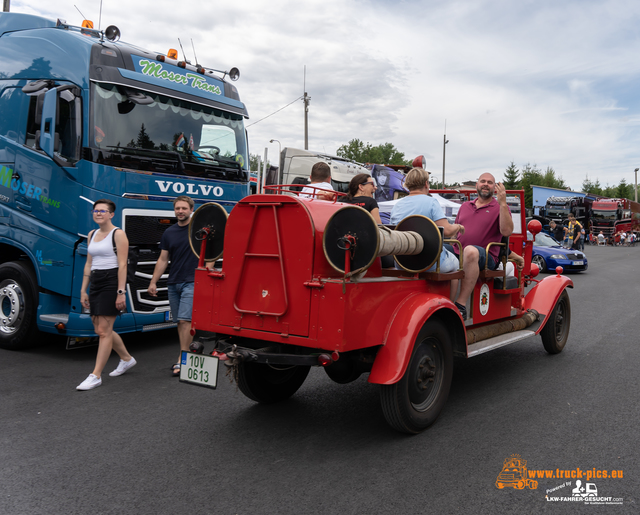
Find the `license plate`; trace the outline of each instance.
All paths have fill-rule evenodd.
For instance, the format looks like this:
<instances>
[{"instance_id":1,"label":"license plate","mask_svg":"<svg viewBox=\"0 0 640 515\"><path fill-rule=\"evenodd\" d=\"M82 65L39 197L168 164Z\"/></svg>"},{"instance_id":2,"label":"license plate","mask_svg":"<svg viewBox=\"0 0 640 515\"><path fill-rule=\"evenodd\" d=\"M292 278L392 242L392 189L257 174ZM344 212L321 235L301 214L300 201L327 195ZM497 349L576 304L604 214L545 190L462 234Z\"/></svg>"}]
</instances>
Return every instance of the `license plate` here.
<instances>
[{"instance_id":1,"label":"license plate","mask_svg":"<svg viewBox=\"0 0 640 515\"><path fill-rule=\"evenodd\" d=\"M170 310L165 312L165 322L169 322L173 321L171 314L171 312Z\"/></svg>"},{"instance_id":2,"label":"license plate","mask_svg":"<svg viewBox=\"0 0 640 515\"><path fill-rule=\"evenodd\" d=\"M186 351L182 351L181 356L181 363L179 381L212 388L216 388L217 384L218 366L219 361L218 357L206 355L201 355Z\"/></svg>"},{"instance_id":3,"label":"license plate","mask_svg":"<svg viewBox=\"0 0 640 515\"><path fill-rule=\"evenodd\" d=\"M584 261L575 261L574 260L573 265L579 266L584 265Z\"/></svg>"}]
</instances>

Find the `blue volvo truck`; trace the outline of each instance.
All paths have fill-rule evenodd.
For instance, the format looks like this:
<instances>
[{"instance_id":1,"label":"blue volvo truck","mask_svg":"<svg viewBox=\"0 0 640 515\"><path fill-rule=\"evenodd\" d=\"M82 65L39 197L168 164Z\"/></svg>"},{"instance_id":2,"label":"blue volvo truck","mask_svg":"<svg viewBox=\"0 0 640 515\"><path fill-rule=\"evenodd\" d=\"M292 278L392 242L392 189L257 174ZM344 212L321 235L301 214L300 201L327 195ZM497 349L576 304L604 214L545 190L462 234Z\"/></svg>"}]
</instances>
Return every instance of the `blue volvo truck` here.
<instances>
[{"instance_id":1,"label":"blue volvo truck","mask_svg":"<svg viewBox=\"0 0 640 515\"><path fill-rule=\"evenodd\" d=\"M222 72L179 60L177 52L153 53L119 41L119 30L113 26L101 31L25 14L5 13L0 14L0 235L0 348L21 349L43 341L49 332L66 336L71 344L94 335L90 316L81 306L79 294L87 251L87 234L95 227L91 214L93 201L106 197L118 207L113 222L125 231L131 245L139 250L134 283L127 285L127 311L115 321L117 332L149 331L170 326L166 285L160 282L158 298L146 292L159 252L161 233L175 221L171 201L178 195L190 195L198 204L214 200L229 209L249 193L248 148L244 119L249 117L236 89L226 78L237 79L238 69Z\"/></svg>"}]
</instances>

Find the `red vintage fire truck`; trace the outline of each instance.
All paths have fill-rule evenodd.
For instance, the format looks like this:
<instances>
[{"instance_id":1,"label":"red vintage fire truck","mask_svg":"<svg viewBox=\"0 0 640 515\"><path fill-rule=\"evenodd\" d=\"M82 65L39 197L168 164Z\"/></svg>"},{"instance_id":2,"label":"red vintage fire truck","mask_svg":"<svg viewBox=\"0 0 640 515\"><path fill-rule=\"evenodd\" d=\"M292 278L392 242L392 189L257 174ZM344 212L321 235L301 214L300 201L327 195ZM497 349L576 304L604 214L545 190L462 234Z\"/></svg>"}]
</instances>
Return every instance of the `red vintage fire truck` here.
<instances>
[{"instance_id":1,"label":"red vintage fire truck","mask_svg":"<svg viewBox=\"0 0 640 515\"><path fill-rule=\"evenodd\" d=\"M640 230L640 204L627 199L614 199L602 198L593 202L592 209L591 227L595 236L601 231L608 238L618 232L623 231L627 232Z\"/></svg>"},{"instance_id":2,"label":"red vintage fire truck","mask_svg":"<svg viewBox=\"0 0 640 515\"><path fill-rule=\"evenodd\" d=\"M206 342L198 341L182 356L181 381L202 386L216 387L220 362L229 367L240 390L255 402L272 403L289 398L301 387L312 366L323 367L330 379L346 384L367 373L369 383L379 385L382 410L390 426L403 433L419 433L435 421L447 401L452 379L454 356L472 357L540 333L546 352L561 353L569 334L571 311L567 289L574 286L558 267L557 274L537 281L538 267L531 263L532 241L527 240L527 229L535 236L542 228L534 219L526 228L524 217L514 215L515 230L508 242L502 242L501 262L506 269L508 248L525 257L525 269L516 276L508 276L505 271L482 270L468 306L469 318L464 321L450 298L451 281L461 279L465 272L440 273L438 262L444 239L436 224L424 216L409 216L394 227L378 226L368 212L356 206L287 194L286 186L276 186L266 193L248 196L239 202L229 214L215 202L204 205L194 213L189 228L192 248L200 259L195 278L192 330L213 333L214 349L203 352ZM392 255L397 267L382 269L380 256ZM511 190L508 195L516 195L524 206L524 192ZM218 268L209 268L224 254L223 265Z\"/></svg>"}]
</instances>

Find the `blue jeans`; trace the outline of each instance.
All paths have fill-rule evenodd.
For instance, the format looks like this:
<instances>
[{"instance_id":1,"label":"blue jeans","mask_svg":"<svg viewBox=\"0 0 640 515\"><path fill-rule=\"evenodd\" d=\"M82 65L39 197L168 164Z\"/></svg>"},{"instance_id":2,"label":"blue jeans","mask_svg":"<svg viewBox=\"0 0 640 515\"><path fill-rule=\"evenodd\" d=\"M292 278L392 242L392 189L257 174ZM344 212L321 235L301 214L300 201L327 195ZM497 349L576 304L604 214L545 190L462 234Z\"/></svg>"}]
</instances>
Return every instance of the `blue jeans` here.
<instances>
[{"instance_id":1,"label":"blue jeans","mask_svg":"<svg viewBox=\"0 0 640 515\"><path fill-rule=\"evenodd\" d=\"M168 294L172 318L175 323L181 320L191 321L192 317L192 311L194 287L194 282L186 282L184 283L168 284Z\"/></svg>"}]
</instances>

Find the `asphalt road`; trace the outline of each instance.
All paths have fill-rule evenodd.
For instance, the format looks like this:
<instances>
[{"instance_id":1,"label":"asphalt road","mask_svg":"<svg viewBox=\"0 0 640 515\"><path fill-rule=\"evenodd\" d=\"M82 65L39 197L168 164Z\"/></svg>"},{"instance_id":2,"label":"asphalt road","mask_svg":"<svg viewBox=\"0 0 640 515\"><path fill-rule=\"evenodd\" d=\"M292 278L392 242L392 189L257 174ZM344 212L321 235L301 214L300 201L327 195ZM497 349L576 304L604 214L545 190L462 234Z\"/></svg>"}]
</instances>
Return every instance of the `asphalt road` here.
<instances>
[{"instance_id":1,"label":"asphalt road","mask_svg":"<svg viewBox=\"0 0 640 515\"><path fill-rule=\"evenodd\" d=\"M570 339L561 355L547 355L538 336L456 364L452 389L444 411L432 427L418 436L400 435L388 427L381 412L377 386L366 383L366 376L348 385L337 385L316 368L294 398L275 406L261 406L247 399L223 376L217 390L187 386L170 377L169 365L178 357L175 331L126 337L125 342L140 364L119 378L104 377L103 386L85 393L74 390L92 369L96 348L67 351L58 339L29 352L0 351L0 514L366 514L639 513L640 464L638 449L640 429L638 313L640 248L587 248L590 271L572 276L576 287L569 292L573 311ZM536 489L498 489L495 484L505 459L518 453L531 470L623 471L623 478L582 478L596 487L601 498L622 499L623 505L593 505L545 498L570 495L577 479L541 478ZM117 366L114 354L105 372Z\"/></svg>"}]
</instances>

